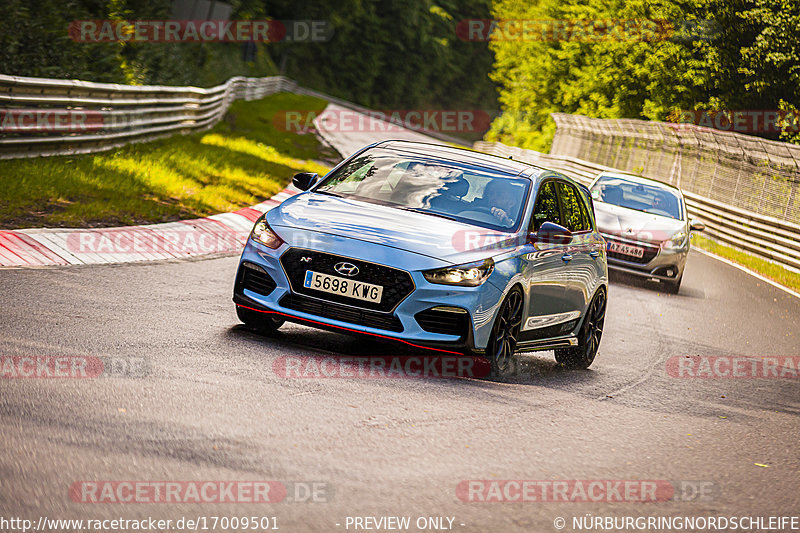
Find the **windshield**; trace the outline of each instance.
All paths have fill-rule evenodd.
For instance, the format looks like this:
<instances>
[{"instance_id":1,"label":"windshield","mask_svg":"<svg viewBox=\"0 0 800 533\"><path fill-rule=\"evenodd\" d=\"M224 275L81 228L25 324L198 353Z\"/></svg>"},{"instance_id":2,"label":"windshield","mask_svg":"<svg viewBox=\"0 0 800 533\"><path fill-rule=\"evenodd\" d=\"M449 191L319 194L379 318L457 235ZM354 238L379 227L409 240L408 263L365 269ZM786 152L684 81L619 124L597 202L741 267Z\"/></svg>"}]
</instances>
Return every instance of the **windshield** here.
<instances>
[{"instance_id":1,"label":"windshield","mask_svg":"<svg viewBox=\"0 0 800 533\"><path fill-rule=\"evenodd\" d=\"M477 169L454 162L431 159L384 150L370 150L352 160L327 177L313 192L335 195L429 214L500 231L514 231L522 218L529 185L529 179L513 177L487 169Z\"/></svg>"},{"instance_id":2,"label":"windshield","mask_svg":"<svg viewBox=\"0 0 800 533\"><path fill-rule=\"evenodd\" d=\"M610 176L601 176L591 189L593 200L626 208L675 219L682 220L682 205L678 193L672 190L654 185L649 185L627 180L623 178Z\"/></svg>"}]
</instances>

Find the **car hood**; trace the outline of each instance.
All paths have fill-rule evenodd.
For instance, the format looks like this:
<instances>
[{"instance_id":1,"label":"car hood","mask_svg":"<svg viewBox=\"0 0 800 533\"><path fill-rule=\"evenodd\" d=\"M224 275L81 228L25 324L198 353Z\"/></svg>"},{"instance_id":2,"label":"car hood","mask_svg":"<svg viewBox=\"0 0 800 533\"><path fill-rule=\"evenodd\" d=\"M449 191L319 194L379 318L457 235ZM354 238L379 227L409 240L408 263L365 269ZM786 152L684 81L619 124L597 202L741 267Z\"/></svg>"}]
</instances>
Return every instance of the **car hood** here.
<instances>
[{"instance_id":1,"label":"car hood","mask_svg":"<svg viewBox=\"0 0 800 533\"><path fill-rule=\"evenodd\" d=\"M595 214L598 228L601 233L615 235L630 239L657 243L671 238L675 234L686 229L686 222L666 217L660 216L601 202L594 201Z\"/></svg>"},{"instance_id":2,"label":"car hood","mask_svg":"<svg viewBox=\"0 0 800 533\"><path fill-rule=\"evenodd\" d=\"M283 238L281 228L300 229L355 239L407 251L456 264L474 261L499 254L515 247L516 234L498 232L472 225L433 216L355 200L308 192L293 197L267 213L267 222Z\"/></svg>"}]
</instances>

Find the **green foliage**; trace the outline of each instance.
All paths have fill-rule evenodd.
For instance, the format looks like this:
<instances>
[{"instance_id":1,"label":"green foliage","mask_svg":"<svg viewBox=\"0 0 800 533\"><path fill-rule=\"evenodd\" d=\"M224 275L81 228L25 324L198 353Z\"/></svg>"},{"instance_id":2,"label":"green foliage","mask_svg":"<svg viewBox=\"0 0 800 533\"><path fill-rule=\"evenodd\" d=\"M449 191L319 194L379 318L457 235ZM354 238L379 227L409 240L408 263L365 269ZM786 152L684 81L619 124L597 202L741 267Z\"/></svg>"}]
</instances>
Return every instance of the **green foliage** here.
<instances>
[{"instance_id":1,"label":"green foliage","mask_svg":"<svg viewBox=\"0 0 800 533\"><path fill-rule=\"evenodd\" d=\"M336 0L315 5L295 0L276 0L269 3L270 14L277 19L319 19L328 21L335 27L331 41L320 43L281 43L271 48L275 62L286 66L286 74L303 84L364 105L384 109L439 107L458 109L497 109L495 87L486 76L492 65L492 55L486 43L469 42L457 38L456 26L459 21L469 18L489 18L490 0L422 0L407 2L392 0Z\"/></svg>"},{"instance_id":2,"label":"green foliage","mask_svg":"<svg viewBox=\"0 0 800 533\"><path fill-rule=\"evenodd\" d=\"M68 32L68 25L71 20L102 18L98 9L91 9L87 4L78 0L4 0L0 5L0 73L6 74L62 78L77 78L105 82L118 82L122 80L122 74L116 55L116 44L84 44L71 41Z\"/></svg>"},{"instance_id":3,"label":"green foliage","mask_svg":"<svg viewBox=\"0 0 800 533\"><path fill-rule=\"evenodd\" d=\"M424 0L409 2L393 0L335 0L324 3L290 0L228 0L234 7L231 19L325 20L334 30L331 41L318 43L289 42L259 43L255 62L244 62L241 43L183 43L123 42L86 44L72 41L68 34L69 23L76 20L159 20L171 18L172 0L5 0L0 3L0 73L27 76L70 78L130 84L216 85L235 75L264 76L278 73L277 64L285 67L285 74L305 85L358 103L379 108L410 108L497 109L496 89L487 76L493 62L487 43L466 42L456 37L456 24L464 18L488 18L491 0Z\"/></svg>"},{"instance_id":4,"label":"green foliage","mask_svg":"<svg viewBox=\"0 0 800 533\"><path fill-rule=\"evenodd\" d=\"M243 61L240 43L188 43L120 42L85 43L73 41L68 32L70 22L82 20L162 20L171 18L171 0L4 0L0 5L0 73L14 75L74 79L129 84L154 84L211 86L219 84L236 75L259 76L274 75L277 71L267 51L267 45L259 43L255 62ZM250 7L235 1L233 18L251 18L256 12Z\"/></svg>"},{"instance_id":5,"label":"green foliage","mask_svg":"<svg viewBox=\"0 0 800 533\"><path fill-rule=\"evenodd\" d=\"M548 115L553 112L573 113L602 118L636 118L666 120L684 110L757 110L778 109L782 99L788 107L800 102L800 4L792 0L583 0L546 0L525 4L512 0L498 0L494 7L494 18L533 20L551 19L573 21L600 20L670 21L675 23L669 34L653 39L629 38L597 39L548 39L513 41L494 40L490 45L497 57L491 78L501 86L500 99L505 115L494 122L487 138L542 151L548 151L555 129Z\"/></svg>"}]
</instances>

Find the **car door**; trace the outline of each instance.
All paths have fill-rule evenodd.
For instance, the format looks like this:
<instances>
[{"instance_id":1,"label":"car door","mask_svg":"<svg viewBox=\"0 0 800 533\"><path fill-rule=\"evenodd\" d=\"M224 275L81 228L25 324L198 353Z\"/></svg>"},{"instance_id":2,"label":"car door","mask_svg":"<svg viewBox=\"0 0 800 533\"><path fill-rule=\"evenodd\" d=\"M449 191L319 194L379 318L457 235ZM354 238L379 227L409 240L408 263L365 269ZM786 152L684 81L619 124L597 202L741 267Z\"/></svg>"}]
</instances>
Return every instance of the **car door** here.
<instances>
[{"instance_id":1,"label":"car door","mask_svg":"<svg viewBox=\"0 0 800 533\"><path fill-rule=\"evenodd\" d=\"M534 251L526 255L525 277L528 283L528 296L526 312L523 322L520 340L532 340L554 336L552 327L564 321L564 316L572 310L566 296L565 285L570 276L568 266L562 258L566 250L566 245L555 243L538 243L533 245ZM536 232L544 221L561 225L562 221L560 204L557 191L557 179L546 179L539 185L533 211L529 231Z\"/></svg>"},{"instance_id":2,"label":"car door","mask_svg":"<svg viewBox=\"0 0 800 533\"><path fill-rule=\"evenodd\" d=\"M564 258L569 270L565 284L565 295L566 305L570 311L583 313L588 305L593 293L597 277L597 262L600 255L598 248L599 244L595 238L591 219L586 202L579 189L573 184L563 180L557 180L558 197L560 201L563 225L572 232L573 236L572 242L566 246Z\"/></svg>"}]
</instances>

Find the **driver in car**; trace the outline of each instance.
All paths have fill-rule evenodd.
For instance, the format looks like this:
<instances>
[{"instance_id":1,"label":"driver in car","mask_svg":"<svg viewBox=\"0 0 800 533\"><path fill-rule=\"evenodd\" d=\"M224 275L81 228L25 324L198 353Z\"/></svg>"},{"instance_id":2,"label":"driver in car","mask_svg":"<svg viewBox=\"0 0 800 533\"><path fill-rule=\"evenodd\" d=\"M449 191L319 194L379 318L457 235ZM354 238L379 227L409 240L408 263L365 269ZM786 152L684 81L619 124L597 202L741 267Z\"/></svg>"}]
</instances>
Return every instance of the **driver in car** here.
<instances>
[{"instance_id":1,"label":"driver in car","mask_svg":"<svg viewBox=\"0 0 800 533\"><path fill-rule=\"evenodd\" d=\"M512 217L515 204L513 187L510 187L500 179L494 179L487 184L482 197L483 203L486 207L491 207L490 212L497 220L499 225L509 227L513 226L515 221Z\"/></svg>"},{"instance_id":2,"label":"driver in car","mask_svg":"<svg viewBox=\"0 0 800 533\"><path fill-rule=\"evenodd\" d=\"M651 207L655 210L664 210L665 208L665 204L664 200L661 195L657 194L655 194L652 200L652 202Z\"/></svg>"}]
</instances>

